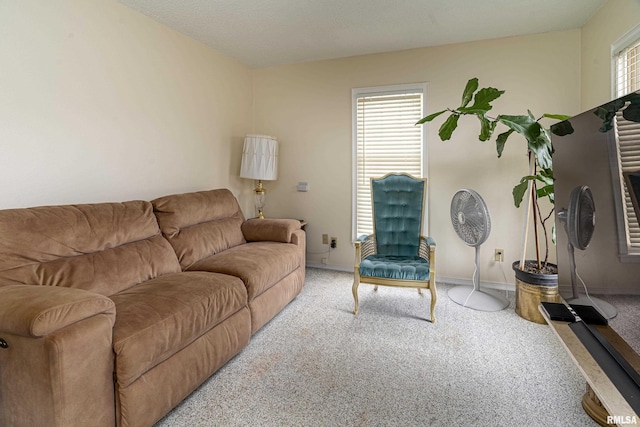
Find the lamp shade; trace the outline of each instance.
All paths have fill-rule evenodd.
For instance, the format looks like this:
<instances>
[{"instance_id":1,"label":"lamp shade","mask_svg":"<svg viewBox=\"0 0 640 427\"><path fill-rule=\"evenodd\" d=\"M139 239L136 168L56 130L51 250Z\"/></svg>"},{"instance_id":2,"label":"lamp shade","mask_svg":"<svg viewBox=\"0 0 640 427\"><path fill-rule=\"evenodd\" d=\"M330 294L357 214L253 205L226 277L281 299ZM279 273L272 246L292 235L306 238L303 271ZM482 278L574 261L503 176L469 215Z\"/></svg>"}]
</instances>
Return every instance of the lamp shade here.
<instances>
[{"instance_id":1,"label":"lamp shade","mask_svg":"<svg viewBox=\"0 0 640 427\"><path fill-rule=\"evenodd\" d=\"M240 175L242 178L246 178L260 180L273 180L277 179L278 160L278 143L276 139L270 136L262 135L247 135L245 138L243 152Z\"/></svg>"}]
</instances>

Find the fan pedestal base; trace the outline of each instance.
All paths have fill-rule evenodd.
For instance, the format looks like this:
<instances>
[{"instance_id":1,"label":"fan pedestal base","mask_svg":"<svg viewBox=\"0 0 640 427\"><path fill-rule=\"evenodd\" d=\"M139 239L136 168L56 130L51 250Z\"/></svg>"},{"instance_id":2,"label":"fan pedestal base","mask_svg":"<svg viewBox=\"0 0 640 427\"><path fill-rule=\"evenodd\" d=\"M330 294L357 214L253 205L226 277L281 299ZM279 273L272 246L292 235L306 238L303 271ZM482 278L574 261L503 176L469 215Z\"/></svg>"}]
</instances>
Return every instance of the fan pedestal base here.
<instances>
[{"instance_id":1,"label":"fan pedestal base","mask_svg":"<svg viewBox=\"0 0 640 427\"><path fill-rule=\"evenodd\" d=\"M597 305L597 307L595 307L605 318L610 319L614 318L618 313L617 309L612 305L600 299L595 297L591 297L591 300L585 296L580 296L580 297L568 299L567 303L571 304L592 306Z\"/></svg>"},{"instance_id":2,"label":"fan pedestal base","mask_svg":"<svg viewBox=\"0 0 640 427\"><path fill-rule=\"evenodd\" d=\"M458 286L448 290L448 295L451 300L462 306L480 311L499 311L505 308L509 305L509 301L499 293L488 290L480 290L473 287L465 286Z\"/></svg>"}]
</instances>

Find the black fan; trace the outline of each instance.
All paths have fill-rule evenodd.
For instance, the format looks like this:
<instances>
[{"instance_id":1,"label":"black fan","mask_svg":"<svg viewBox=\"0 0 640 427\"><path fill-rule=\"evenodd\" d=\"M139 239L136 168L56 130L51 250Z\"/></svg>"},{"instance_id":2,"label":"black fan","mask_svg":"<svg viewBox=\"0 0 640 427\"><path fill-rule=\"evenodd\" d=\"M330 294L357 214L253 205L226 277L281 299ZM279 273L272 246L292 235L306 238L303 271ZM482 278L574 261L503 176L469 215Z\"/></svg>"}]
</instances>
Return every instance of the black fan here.
<instances>
[{"instance_id":1,"label":"black fan","mask_svg":"<svg viewBox=\"0 0 640 427\"><path fill-rule=\"evenodd\" d=\"M607 318L614 318L617 314L617 309L610 304L600 299L589 296L585 285L585 292L588 294L584 296L579 295L578 278L575 260L575 248L581 250L585 250L589 245L595 230L595 204L591 190L588 186L584 185L579 187L574 188L570 195L569 208L559 211L558 216L560 220L563 224L569 240L567 247L569 255L570 273L573 297L567 300L568 304L587 305L592 306L599 311Z\"/></svg>"}]
</instances>

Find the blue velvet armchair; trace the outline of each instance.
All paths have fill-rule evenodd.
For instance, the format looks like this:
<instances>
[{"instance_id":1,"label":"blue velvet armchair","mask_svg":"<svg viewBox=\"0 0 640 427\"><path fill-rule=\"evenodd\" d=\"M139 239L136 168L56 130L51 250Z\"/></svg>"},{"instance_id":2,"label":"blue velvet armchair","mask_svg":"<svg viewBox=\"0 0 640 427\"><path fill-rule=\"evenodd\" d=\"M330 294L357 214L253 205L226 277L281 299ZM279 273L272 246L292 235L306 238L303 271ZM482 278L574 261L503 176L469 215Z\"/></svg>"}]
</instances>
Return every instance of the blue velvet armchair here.
<instances>
[{"instance_id":1,"label":"blue velvet armchair","mask_svg":"<svg viewBox=\"0 0 640 427\"><path fill-rule=\"evenodd\" d=\"M378 285L417 288L420 294L422 289L429 289L431 296L430 314L431 322L435 323L435 306L437 298L435 279L435 242L432 238L421 236L426 194L426 178L419 179L407 174L387 174L383 178L371 178L371 189L373 208L374 234L360 236L355 243L356 254L354 280L352 289L355 303L354 314L358 314L358 288L360 283L373 284L377 290Z\"/></svg>"}]
</instances>

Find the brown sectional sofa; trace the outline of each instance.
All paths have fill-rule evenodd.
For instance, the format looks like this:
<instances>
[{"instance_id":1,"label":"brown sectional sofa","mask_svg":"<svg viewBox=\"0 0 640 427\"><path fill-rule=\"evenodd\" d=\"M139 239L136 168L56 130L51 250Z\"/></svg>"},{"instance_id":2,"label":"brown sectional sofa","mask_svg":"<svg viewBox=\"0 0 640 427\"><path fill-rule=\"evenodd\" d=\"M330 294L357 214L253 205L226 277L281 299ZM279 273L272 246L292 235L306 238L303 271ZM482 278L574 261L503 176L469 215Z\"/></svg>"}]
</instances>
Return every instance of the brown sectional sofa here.
<instances>
[{"instance_id":1,"label":"brown sectional sofa","mask_svg":"<svg viewBox=\"0 0 640 427\"><path fill-rule=\"evenodd\" d=\"M232 192L222 189L162 197L151 202L139 201L0 210L0 426L151 426L249 343L251 336L289 303L303 288L305 268L305 235L298 220L245 220Z\"/></svg>"}]
</instances>

